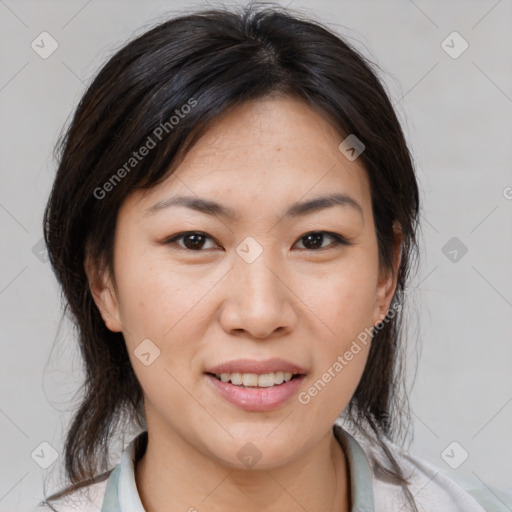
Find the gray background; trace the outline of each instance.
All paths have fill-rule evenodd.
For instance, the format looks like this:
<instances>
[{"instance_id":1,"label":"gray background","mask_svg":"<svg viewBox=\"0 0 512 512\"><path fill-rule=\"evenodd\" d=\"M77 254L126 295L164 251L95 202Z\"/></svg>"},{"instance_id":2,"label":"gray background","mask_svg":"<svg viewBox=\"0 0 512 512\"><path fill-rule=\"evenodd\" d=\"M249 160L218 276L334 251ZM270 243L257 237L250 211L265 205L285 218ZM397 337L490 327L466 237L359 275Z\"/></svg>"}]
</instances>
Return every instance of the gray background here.
<instances>
[{"instance_id":1,"label":"gray background","mask_svg":"<svg viewBox=\"0 0 512 512\"><path fill-rule=\"evenodd\" d=\"M381 75L397 109L416 161L423 202L421 244L423 258L410 295L420 323L411 314L410 359L414 364L418 333L421 356L411 398L414 435L410 449L415 454L449 470L476 478L492 486L512 488L512 218L512 1L344 1L290 1L290 6L312 15L346 36L385 71ZM117 47L178 10L206 4L177 1L28 1L0 0L0 89L1 128L0 220L2 247L0 254L1 387L0 392L0 511L29 510L41 497L43 479L50 488L58 481L62 460L62 440L80 380L80 361L72 341L73 333L66 320L58 333L61 310L58 287L49 266L36 248L42 236L42 214L55 172L52 150L61 130L94 74ZM52 35L59 48L45 60L30 45L44 30ZM454 59L443 49L442 42L455 30L470 44L466 51ZM448 51L460 53L462 41L451 36L446 43ZM35 464L51 460L51 449L42 442L49 443L59 456L46 470ZM456 470L449 467L461 461L465 449L470 455ZM461 243L468 249L462 256Z\"/></svg>"}]
</instances>

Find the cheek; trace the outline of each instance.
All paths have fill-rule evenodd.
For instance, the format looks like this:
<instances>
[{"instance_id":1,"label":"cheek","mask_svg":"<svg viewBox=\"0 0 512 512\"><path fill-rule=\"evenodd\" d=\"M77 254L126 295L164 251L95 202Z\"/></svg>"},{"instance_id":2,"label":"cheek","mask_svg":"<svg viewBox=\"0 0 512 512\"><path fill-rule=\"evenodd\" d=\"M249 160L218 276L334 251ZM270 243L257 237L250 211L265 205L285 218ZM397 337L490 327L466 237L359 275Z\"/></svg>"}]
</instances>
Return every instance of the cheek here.
<instances>
[{"instance_id":1,"label":"cheek","mask_svg":"<svg viewBox=\"0 0 512 512\"><path fill-rule=\"evenodd\" d=\"M310 309L319 311L318 330L314 337L315 349L312 353L314 371L305 389L297 398L299 403L307 413L303 418L308 428L315 429L315 418L326 418L330 422L337 418L350 401L361 379L366 363L371 343L372 309L374 302L374 295L368 292L368 283L364 286L357 286L357 282L351 279L344 279L340 277L335 284L331 282L328 292L318 298L317 304Z\"/></svg>"},{"instance_id":2,"label":"cheek","mask_svg":"<svg viewBox=\"0 0 512 512\"><path fill-rule=\"evenodd\" d=\"M135 341L140 338L153 338L160 341L171 337L173 332L193 309L204 294L204 288L209 284L196 275L194 280L194 270L185 268L173 262L160 251L128 248L123 252L124 247L120 246L116 275L119 286L119 295L118 300L121 320L127 335Z\"/></svg>"},{"instance_id":3,"label":"cheek","mask_svg":"<svg viewBox=\"0 0 512 512\"><path fill-rule=\"evenodd\" d=\"M333 347L340 349L350 340L355 337L366 328L372 326L372 321L375 305L378 276L377 261L370 252L361 250L356 252L332 267L322 276L312 275L307 278L301 278L301 291L299 295L316 315L320 323L324 325L323 331L327 334L321 338L326 341L326 348Z\"/></svg>"},{"instance_id":4,"label":"cheek","mask_svg":"<svg viewBox=\"0 0 512 512\"><path fill-rule=\"evenodd\" d=\"M299 397L299 403L309 408L312 417L318 414L336 417L350 400L359 382L365 367L371 342L376 285L378 277L377 268L377 261L370 252L361 252L346 260L321 279L316 276L308 280L303 290L304 295L309 290L307 297L304 301L315 314L317 327L315 339L314 364L315 371L303 396Z\"/></svg>"},{"instance_id":5,"label":"cheek","mask_svg":"<svg viewBox=\"0 0 512 512\"><path fill-rule=\"evenodd\" d=\"M327 424L331 424L341 413L349 403L359 383L366 364L370 343L365 344L358 342L349 345L345 351L340 351L331 355L323 366L310 378L305 387L297 396L297 400L307 413L302 417L312 428L319 417L328 418Z\"/></svg>"}]
</instances>

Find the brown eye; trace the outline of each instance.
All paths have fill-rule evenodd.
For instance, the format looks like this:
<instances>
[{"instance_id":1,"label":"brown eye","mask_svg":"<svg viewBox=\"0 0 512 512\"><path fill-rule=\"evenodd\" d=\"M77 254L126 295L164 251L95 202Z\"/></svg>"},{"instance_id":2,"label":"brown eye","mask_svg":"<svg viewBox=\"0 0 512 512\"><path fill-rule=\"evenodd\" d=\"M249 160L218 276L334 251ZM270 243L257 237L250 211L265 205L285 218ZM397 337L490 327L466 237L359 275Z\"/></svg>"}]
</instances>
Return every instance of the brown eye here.
<instances>
[{"instance_id":1,"label":"brown eye","mask_svg":"<svg viewBox=\"0 0 512 512\"><path fill-rule=\"evenodd\" d=\"M185 232L174 236L164 242L167 245L173 244L177 242L182 240L182 243L178 243L179 247L193 251L199 252L203 250L207 240L213 241L209 236L204 233L200 232ZM213 248L218 247L214 242Z\"/></svg>"},{"instance_id":2,"label":"brown eye","mask_svg":"<svg viewBox=\"0 0 512 512\"><path fill-rule=\"evenodd\" d=\"M202 232L193 232L188 232L180 233L164 241L164 245L178 245L179 248L191 251L198 252L208 249L214 249L219 247L211 237ZM298 240L303 242L303 250L309 250L316 251L324 249L333 248L339 245L352 245L340 235L324 231L317 231L305 234ZM331 243L327 245L323 245L326 240L331 239ZM209 240L213 245L206 247Z\"/></svg>"},{"instance_id":3,"label":"brown eye","mask_svg":"<svg viewBox=\"0 0 512 512\"><path fill-rule=\"evenodd\" d=\"M337 234L324 231L316 231L304 235L298 240L303 241L304 248L307 250L312 250L325 249L331 246L344 245L350 245L344 238ZM326 237L334 240L328 245L323 247L323 243Z\"/></svg>"}]
</instances>

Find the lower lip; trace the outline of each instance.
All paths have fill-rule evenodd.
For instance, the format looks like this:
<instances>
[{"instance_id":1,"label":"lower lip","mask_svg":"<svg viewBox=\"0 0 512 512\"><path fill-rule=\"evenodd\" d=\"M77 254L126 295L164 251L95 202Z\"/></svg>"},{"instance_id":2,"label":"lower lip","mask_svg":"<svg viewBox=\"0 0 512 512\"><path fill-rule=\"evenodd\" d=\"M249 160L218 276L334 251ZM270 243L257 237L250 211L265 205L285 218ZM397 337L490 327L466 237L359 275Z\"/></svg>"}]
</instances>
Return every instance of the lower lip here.
<instances>
[{"instance_id":1,"label":"lower lip","mask_svg":"<svg viewBox=\"0 0 512 512\"><path fill-rule=\"evenodd\" d=\"M257 412L263 412L275 409L283 405L293 396L297 393L306 375L302 375L282 384L265 388L255 387L246 388L223 382L211 375L206 374L207 379L216 390L229 402L237 406L246 411Z\"/></svg>"}]
</instances>

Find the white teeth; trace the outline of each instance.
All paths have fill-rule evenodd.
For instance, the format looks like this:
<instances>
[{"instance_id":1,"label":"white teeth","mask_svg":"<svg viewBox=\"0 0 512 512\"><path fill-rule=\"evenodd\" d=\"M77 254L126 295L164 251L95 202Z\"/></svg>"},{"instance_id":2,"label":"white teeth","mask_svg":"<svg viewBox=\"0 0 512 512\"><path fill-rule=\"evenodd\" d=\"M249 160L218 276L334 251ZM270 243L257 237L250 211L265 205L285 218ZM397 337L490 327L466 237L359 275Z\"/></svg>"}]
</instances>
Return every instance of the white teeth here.
<instances>
[{"instance_id":1,"label":"white teeth","mask_svg":"<svg viewBox=\"0 0 512 512\"><path fill-rule=\"evenodd\" d=\"M240 373L233 373L230 375L230 379L233 385L242 385L242 374Z\"/></svg>"},{"instance_id":2,"label":"white teeth","mask_svg":"<svg viewBox=\"0 0 512 512\"><path fill-rule=\"evenodd\" d=\"M258 386L259 378L257 374L244 373L243 375L242 373L242 381L243 385L247 387L249 386L253 387Z\"/></svg>"},{"instance_id":3,"label":"white teeth","mask_svg":"<svg viewBox=\"0 0 512 512\"><path fill-rule=\"evenodd\" d=\"M278 372L263 374L241 373L237 372L233 373L223 373L215 376L223 382L232 382L230 383L237 386L252 387L270 387L290 381L292 377L292 372L286 372L278 371Z\"/></svg>"},{"instance_id":4,"label":"white teeth","mask_svg":"<svg viewBox=\"0 0 512 512\"><path fill-rule=\"evenodd\" d=\"M284 372L278 371L280 372L275 372L274 377L275 384L281 384L284 380Z\"/></svg>"}]
</instances>

